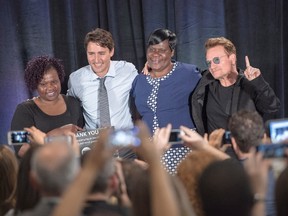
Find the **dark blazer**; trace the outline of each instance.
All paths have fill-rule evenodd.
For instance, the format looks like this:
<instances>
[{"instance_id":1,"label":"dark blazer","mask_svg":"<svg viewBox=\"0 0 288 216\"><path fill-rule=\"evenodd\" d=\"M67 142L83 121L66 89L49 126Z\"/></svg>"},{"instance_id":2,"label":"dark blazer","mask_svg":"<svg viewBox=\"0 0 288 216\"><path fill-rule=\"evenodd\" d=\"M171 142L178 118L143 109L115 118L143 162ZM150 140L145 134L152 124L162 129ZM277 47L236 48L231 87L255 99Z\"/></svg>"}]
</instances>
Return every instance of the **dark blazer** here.
<instances>
[{"instance_id":1,"label":"dark blazer","mask_svg":"<svg viewBox=\"0 0 288 216\"><path fill-rule=\"evenodd\" d=\"M279 110L280 106L280 102L273 90L261 75L253 80L249 81L241 70L238 70L238 76L233 93L233 98L232 96L230 115L238 111L243 109L253 111L258 111L262 117L266 112L268 114L275 113ZM202 74L202 77L195 89L193 94L191 98L191 111L194 123L198 132L202 135L207 132L207 118L206 111L207 97L209 89L209 84L213 82L218 82L218 80L215 80L209 71L205 70Z\"/></svg>"}]
</instances>

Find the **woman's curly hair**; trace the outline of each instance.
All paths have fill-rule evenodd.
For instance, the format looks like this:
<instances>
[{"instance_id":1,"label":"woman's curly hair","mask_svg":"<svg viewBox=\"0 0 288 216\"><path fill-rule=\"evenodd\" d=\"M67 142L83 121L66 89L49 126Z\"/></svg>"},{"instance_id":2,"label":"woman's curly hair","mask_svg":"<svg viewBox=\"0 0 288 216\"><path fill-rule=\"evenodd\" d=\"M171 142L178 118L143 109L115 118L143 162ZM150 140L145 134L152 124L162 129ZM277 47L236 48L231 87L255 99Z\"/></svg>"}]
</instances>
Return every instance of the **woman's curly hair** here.
<instances>
[{"instance_id":1,"label":"woman's curly hair","mask_svg":"<svg viewBox=\"0 0 288 216\"><path fill-rule=\"evenodd\" d=\"M25 71L24 79L28 89L32 92L37 89L37 88L45 73L48 69L55 68L58 74L61 84L64 80L65 75L64 68L64 67L61 60L59 59L47 56L39 56L30 60L27 64Z\"/></svg>"}]
</instances>

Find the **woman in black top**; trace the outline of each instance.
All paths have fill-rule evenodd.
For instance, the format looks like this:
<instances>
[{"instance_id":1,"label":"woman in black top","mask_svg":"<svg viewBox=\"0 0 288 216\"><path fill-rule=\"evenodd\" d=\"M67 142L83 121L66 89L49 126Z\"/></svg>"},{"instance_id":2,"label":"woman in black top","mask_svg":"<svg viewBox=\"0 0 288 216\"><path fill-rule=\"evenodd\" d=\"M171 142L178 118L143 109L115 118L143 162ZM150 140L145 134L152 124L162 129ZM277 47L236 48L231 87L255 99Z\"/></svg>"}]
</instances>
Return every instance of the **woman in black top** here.
<instances>
[{"instance_id":1,"label":"woman in black top","mask_svg":"<svg viewBox=\"0 0 288 216\"><path fill-rule=\"evenodd\" d=\"M28 89L32 92L37 91L38 96L21 103L17 107L11 123L11 130L22 130L29 127L34 126L45 133L51 133L56 132L59 128L75 132L83 127L83 117L80 103L76 98L60 94L61 90L61 84L64 80L65 73L64 72L64 67L59 59L46 56L40 56L34 58L28 62L25 72L24 78Z\"/></svg>"}]
</instances>

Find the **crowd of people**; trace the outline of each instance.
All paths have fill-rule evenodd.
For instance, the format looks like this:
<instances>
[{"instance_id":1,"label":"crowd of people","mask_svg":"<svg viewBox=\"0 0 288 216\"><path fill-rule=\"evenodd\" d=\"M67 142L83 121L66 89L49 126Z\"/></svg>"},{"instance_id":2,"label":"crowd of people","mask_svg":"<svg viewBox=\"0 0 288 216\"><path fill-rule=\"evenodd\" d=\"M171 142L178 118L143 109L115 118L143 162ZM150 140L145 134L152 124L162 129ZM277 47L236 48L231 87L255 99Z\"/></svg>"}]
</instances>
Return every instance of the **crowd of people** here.
<instances>
[{"instance_id":1,"label":"crowd of people","mask_svg":"<svg viewBox=\"0 0 288 216\"><path fill-rule=\"evenodd\" d=\"M176 34L167 29L157 29L151 33L148 39L146 53L147 61L141 74L130 62L112 60L114 53L114 42L111 32L98 28L87 33L84 44L89 64L70 74L67 95L61 94L61 84L64 80L65 72L61 60L47 56L38 56L29 61L25 70L25 79L28 90L35 92L39 95L18 105L11 123L11 130L26 130L30 141L15 149L4 145L0 147L0 216L49 215L55 216L76 215L170 216L186 215L209 216L240 216L287 215L288 177L287 161L283 158L277 158L277 164L283 168L274 173L274 158L266 158L263 152L256 151L258 145L271 145L264 126L264 114L276 114L280 106L280 102L273 90L263 77L260 70L251 66L248 56L245 57L246 69L242 70L237 67L236 49L233 43L225 37L209 38L205 44L207 69L202 71L195 65L179 62L173 59L177 43ZM96 141L90 144L91 150L81 155L76 132L102 128ZM114 130L133 131L134 139L121 139L127 146L119 149L112 145L110 137ZM180 129L179 143L171 145L169 142L171 129ZM231 134L231 142L223 144L223 136L228 130ZM59 138L46 143L49 137ZM287 148L284 148L284 156L288 156ZM103 117L108 118L103 125ZM104 102L106 110L101 109Z\"/></svg>"}]
</instances>

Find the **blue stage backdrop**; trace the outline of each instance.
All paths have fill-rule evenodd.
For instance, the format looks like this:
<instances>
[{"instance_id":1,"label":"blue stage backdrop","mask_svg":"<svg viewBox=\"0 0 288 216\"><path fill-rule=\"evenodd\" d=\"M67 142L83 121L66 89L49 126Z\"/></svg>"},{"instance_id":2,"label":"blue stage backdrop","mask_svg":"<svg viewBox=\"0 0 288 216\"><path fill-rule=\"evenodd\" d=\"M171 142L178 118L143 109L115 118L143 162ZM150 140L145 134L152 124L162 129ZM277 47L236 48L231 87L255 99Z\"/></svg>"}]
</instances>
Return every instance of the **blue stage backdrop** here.
<instances>
[{"instance_id":1,"label":"blue stage backdrop","mask_svg":"<svg viewBox=\"0 0 288 216\"><path fill-rule=\"evenodd\" d=\"M286 17L288 5L286 0L200 0L104 0L60 0L0 0L0 97L1 101L0 114L0 143L6 143L6 134L9 129L12 116L17 105L33 95L28 92L23 79L25 66L28 60L35 56L46 54L63 59L67 76L73 71L87 64L86 56L83 45L84 36L89 31L97 27L103 28L110 31L113 35L116 43L114 59L121 59L133 62L140 71L145 63L146 41L150 32L157 28L168 28L176 33L178 37L178 44L175 57L177 60L198 65L202 69L206 68L205 61L204 44L207 38L218 36L226 36L236 44L238 55L238 65L244 69L245 63L244 56L248 55L252 66L260 68L264 77L274 89L282 103L280 111L276 117L287 117L287 80L287 58L288 26ZM62 92L66 94L67 86L67 77L62 88Z\"/></svg>"}]
</instances>

